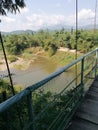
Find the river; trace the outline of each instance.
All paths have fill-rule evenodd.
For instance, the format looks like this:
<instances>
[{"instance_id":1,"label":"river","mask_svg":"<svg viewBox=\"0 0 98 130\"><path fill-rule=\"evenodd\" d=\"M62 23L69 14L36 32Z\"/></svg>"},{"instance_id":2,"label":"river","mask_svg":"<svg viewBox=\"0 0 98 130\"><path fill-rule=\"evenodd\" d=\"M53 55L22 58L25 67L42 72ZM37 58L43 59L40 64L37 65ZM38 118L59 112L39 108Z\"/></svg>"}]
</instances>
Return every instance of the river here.
<instances>
[{"instance_id":1,"label":"river","mask_svg":"<svg viewBox=\"0 0 98 130\"><path fill-rule=\"evenodd\" d=\"M12 77L14 85L15 84L19 84L23 86L24 88L33 84L41 80L47 76L54 72L61 67L59 66L55 63L52 62L48 59L47 58L38 56L35 61L31 64L30 64L29 68L25 70L11 69L11 73L14 75ZM5 76L3 75L7 75L7 71L6 70L4 71L0 71L0 74L1 78Z\"/></svg>"},{"instance_id":2,"label":"river","mask_svg":"<svg viewBox=\"0 0 98 130\"><path fill-rule=\"evenodd\" d=\"M48 59L47 58L38 56L35 61L31 64L30 64L29 68L25 70L21 70L11 69L11 73L13 73L12 80L13 78L13 83L16 84L18 84L24 88L25 88L32 85L37 82L45 78L51 74L52 73L56 71L62 67L56 63L52 62ZM72 74L70 72L67 76L67 74L62 75L65 77L66 77L66 79L67 81L71 79L72 78ZM7 75L7 71L2 71L1 70L0 75ZM66 82L63 79L63 77L62 78L62 82Z\"/></svg>"},{"instance_id":3,"label":"river","mask_svg":"<svg viewBox=\"0 0 98 130\"><path fill-rule=\"evenodd\" d=\"M24 86L25 87L29 86L43 79L47 76L54 72L58 69L59 69L60 65L59 67L56 63L51 62L49 59L42 57L37 57L37 59L31 64L30 65L28 69L24 71L17 70L15 73L15 76L14 74L13 79L14 83L18 83Z\"/></svg>"}]
</instances>

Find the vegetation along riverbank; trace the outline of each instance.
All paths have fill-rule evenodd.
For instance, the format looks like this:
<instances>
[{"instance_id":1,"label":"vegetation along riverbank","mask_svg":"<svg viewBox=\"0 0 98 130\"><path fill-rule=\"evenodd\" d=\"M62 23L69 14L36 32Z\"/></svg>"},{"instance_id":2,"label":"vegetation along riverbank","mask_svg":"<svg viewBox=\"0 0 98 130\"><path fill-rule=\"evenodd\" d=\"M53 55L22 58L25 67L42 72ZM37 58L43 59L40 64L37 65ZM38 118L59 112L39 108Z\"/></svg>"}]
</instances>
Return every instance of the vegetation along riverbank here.
<instances>
[{"instance_id":1,"label":"vegetation along riverbank","mask_svg":"<svg viewBox=\"0 0 98 130\"><path fill-rule=\"evenodd\" d=\"M52 59L50 60L56 62L59 64L63 65L63 66L69 63L73 60L75 59L76 41L75 43L76 33L72 28L71 31L67 31L63 28L60 30L51 31L49 30L41 30L37 32L27 33L29 34L22 33L24 34L13 34L3 35L4 46L5 46L8 59L9 63L11 68L24 69L28 68L29 64L34 62L35 59L36 61L37 56L43 56L47 58ZM93 30L88 30L90 31L84 30L79 30L78 33L78 47L77 45L78 56L81 56L82 54L92 50L93 49L97 47L98 41L98 37L96 32L96 36L93 32ZM4 64L3 54L0 58L0 70L5 70L6 66ZM0 45L0 51L2 54L2 49Z\"/></svg>"}]
</instances>

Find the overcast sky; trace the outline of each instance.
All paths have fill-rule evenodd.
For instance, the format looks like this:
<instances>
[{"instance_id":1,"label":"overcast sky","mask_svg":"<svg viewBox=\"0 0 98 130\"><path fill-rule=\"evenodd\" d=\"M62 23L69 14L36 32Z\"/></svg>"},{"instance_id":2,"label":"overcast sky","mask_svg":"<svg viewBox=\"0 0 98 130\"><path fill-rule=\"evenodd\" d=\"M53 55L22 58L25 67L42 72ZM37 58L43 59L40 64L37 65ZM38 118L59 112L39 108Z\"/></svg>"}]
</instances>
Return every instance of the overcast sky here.
<instances>
[{"instance_id":1,"label":"overcast sky","mask_svg":"<svg viewBox=\"0 0 98 130\"><path fill-rule=\"evenodd\" d=\"M7 16L0 16L0 18L2 21L0 24L0 30L3 31L7 31L5 32L16 30L23 30L30 29L34 31L44 28L47 28L62 25L62 27L66 25L75 26L75 20L76 0L25 0L26 6L24 9L20 10L20 13L14 14L10 14L9 12ZM78 0L78 22L80 26L92 24L92 25L94 24L95 8L95 1L97 0Z\"/></svg>"}]
</instances>

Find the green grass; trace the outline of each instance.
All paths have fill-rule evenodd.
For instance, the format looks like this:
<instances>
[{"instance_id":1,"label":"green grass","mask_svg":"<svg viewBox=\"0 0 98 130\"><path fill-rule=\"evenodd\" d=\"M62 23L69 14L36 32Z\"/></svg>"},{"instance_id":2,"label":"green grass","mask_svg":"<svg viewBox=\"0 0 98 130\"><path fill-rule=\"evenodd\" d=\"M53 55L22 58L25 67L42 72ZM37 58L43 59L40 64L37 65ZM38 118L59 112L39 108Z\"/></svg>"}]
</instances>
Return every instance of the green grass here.
<instances>
[{"instance_id":1,"label":"green grass","mask_svg":"<svg viewBox=\"0 0 98 130\"><path fill-rule=\"evenodd\" d=\"M0 65L4 64L2 63L4 62L0 62Z\"/></svg>"},{"instance_id":2,"label":"green grass","mask_svg":"<svg viewBox=\"0 0 98 130\"><path fill-rule=\"evenodd\" d=\"M24 52L22 55L22 58L26 60L29 60L34 58L34 55L31 53Z\"/></svg>"},{"instance_id":3,"label":"green grass","mask_svg":"<svg viewBox=\"0 0 98 130\"><path fill-rule=\"evenodd\" d=\"M63 65L63 66L68 64L75 60L75 53L61 52L57 52L56 54L51 57L51 60L58 63L58 64ZM78 54L78 56L77 57L83 56L81 55L83 54Z\"/></svg>"},{"instance_id":4,"label":"green grass","mask_svg":"<svg viewBox=\"0 0 98 130\"><path fill-rule=\"evenodd\" d=\"M10 55L9 54L8 59L10 62L11 63L17 61L19 59L14 55Z\"/></svg>"},{"instance_id":5,"label":"green grass","mask_svg":"<svg viewBox=\"0 0 98 130\"><path fill-rule=\"evenodd\" d=\"M29 48L24 51L20 56L21 57L26 61L29 62L31 60L35 59L40 52L40 56L48 58L50 61L55 63L61 66L64 66L70 63L75 60L75 58L76 54L71 52L69 52L57 51L53 56L49 56L48 52L42 51L44 50L40 47L35 47L37 48L33 47L31 48ZM9 63L14 62L17 60L17 57L13 55L9 55L8 58L8 60L11 62ZM24 68L25 65L20 65L22 64L18 65L15 65L15 68L19 69L22 70L20 69L25 69L25 66ZM82 53L79 53L78 56L79 57L83 55ZM2 64L1 62L0 64ZM27 65L26 66L27 68Z\"/></svg>"},{"instance_id":6,"label":"green grass","mask_svg":"<svg viewBox=\"0 0 98 130\"><path fill-rule=\"evenodd\" d=\"M42 50L40 47L35 47L37 48L33 47L31 48L29 48L24 51L21 56L22 56L23 59L30 60L34 58L35 58L37 53Z\"/></svg>"}]
</instances>

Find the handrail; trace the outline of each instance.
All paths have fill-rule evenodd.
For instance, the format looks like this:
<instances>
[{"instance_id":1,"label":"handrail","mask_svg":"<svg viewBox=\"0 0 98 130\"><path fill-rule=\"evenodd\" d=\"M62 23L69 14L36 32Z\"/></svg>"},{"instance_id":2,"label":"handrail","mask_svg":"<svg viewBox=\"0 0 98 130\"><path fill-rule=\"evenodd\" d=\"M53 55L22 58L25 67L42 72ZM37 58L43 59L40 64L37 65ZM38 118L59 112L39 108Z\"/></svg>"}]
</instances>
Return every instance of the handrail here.
<instances>
[{"instance_id":1,"label":"handrail","mask_svg":"<svg viewBox=\"0 0 98 130\"><path fill-rule=\"evenodd\" d=\"M16 103L24 97L28 95L33 91L39 88L43 85L45 84L52 79L56 77L68 69L72 66L76 64L86 57L97 51L98 51L98 48L95 49L95 50L88 53L74 61L66 66L53 73L49 76L44 79L33 85L28 87L19 93L5 101L0 104L0 113L1 113L8 109L8 108Z\"/></svg>"},{"instance_id":2,"label":"handrail","mask_svg":"<svg viewBox=\"0 0 98 130\"><path fill-rule=\"evenodd\" d=\"M70 121L73 115L81 102L82 101L83 97L87 91L87 87L89 87L92 82L91 78L95 78L97 74L98 53L98 49L96 49L86 54L64 67L53 73L49 76L39 82L27 87L27 88L23 90L19 93L5 101L0 104L0 117L1 123L2 123L0 128L3 129L12 129L16 128L16 126L12 126L16 124L17 124L17 129L19 130L23 129L24 130L30 129L31 130L40 129L44 129L43 128L51 130L59 128L62 130L65 129ZM75 65L77 65L77 73L75 76L73 72L75 68ZM13 121L15 115L16 119L15 124ZM6 127L6 123L9 124L8 128ZM75 81L77 81L77 84L75 84ZM69 74L68 78L67 74ZM9 116L11 113L11 117Z\"/></svg>"}]
</instances>

